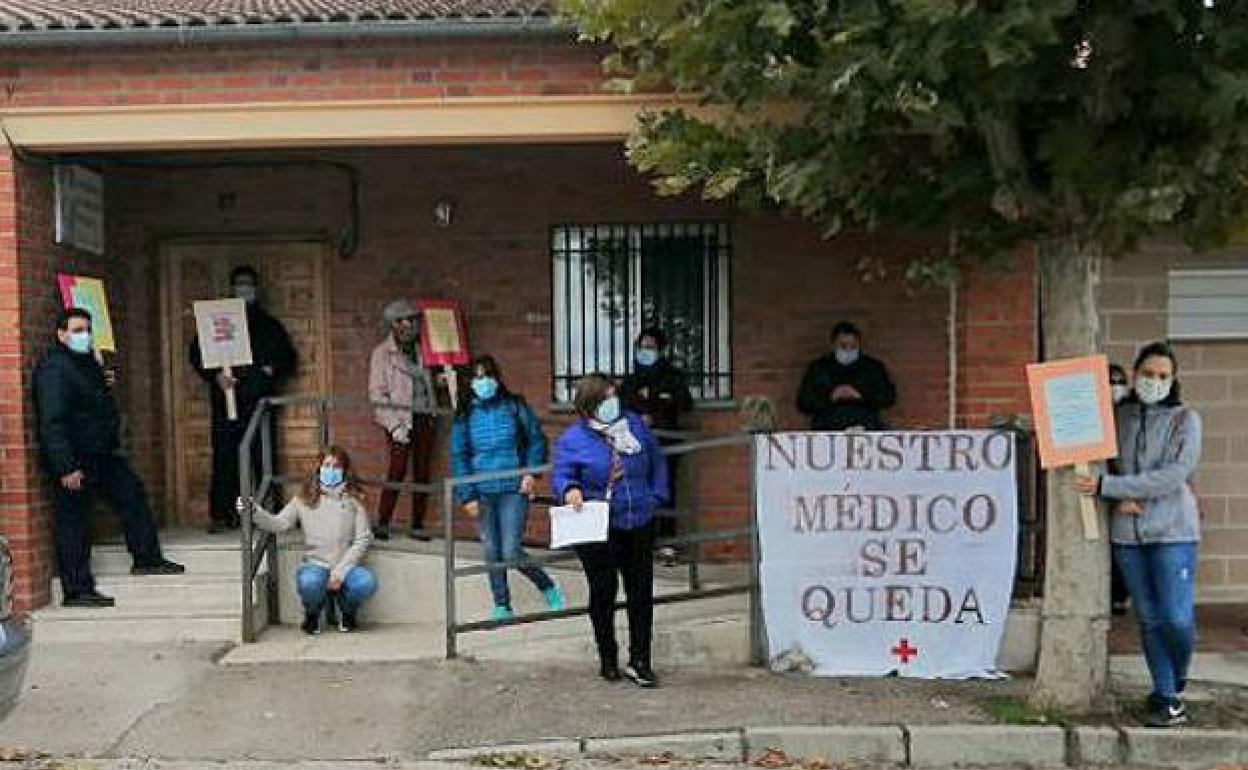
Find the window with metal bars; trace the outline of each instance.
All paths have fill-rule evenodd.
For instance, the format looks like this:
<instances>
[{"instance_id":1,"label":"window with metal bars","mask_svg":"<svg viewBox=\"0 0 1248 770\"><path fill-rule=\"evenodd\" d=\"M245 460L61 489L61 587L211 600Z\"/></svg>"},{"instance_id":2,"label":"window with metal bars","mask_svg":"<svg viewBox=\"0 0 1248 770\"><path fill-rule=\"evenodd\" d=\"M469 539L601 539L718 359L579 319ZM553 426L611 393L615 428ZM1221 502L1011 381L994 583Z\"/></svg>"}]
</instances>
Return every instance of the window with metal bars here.
<instances>
[{"instance_id":1,"label":"window with metal bars","mask_svg":"<svg viewBox=\"0 0 1248 770\"><path fill-rule=\"evenodd\" d=\"M672 361L685 371L695 399L720 400L732 397L732 376L730 354L730 233L727 223L656 223L632 224L563 225L552 228L551 248L553 279L553 396L556 402L570 402L576 380L588 373L601 372L619 379L632 370L634 340L642 329L656 327L666 332Z\"/></svg>"}]
</instances>

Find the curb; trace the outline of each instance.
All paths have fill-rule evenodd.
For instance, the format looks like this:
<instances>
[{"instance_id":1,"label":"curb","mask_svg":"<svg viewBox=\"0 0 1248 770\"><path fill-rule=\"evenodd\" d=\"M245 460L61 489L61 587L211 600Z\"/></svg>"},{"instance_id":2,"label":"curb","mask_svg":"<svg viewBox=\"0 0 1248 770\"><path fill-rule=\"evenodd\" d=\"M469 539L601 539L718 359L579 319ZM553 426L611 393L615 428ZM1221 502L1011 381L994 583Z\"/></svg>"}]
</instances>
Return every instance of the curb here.
<instances>
[{"instance_id":1,"label":"curb","mask_svg":"<svg viewBox=\"0 0 1248 770\"><path fill-rule=\"evenodd\" d=\"M786 726L616 737L592 737L449 749L428 753L428 760L468 761L492 755L530 753L565 759L600 756L640 756L669 753L672 757L733 762L747 761L770 749L778 749L795 758L818 758L836 764L870 763L877 767L921 768L1006 765L1039 768L1073 768L1123 766L1172 770L1205 770L1214 767L1248 763L1248 730L1157 729L1086 726L924 725Z\"/></svg>"}]
</instances>

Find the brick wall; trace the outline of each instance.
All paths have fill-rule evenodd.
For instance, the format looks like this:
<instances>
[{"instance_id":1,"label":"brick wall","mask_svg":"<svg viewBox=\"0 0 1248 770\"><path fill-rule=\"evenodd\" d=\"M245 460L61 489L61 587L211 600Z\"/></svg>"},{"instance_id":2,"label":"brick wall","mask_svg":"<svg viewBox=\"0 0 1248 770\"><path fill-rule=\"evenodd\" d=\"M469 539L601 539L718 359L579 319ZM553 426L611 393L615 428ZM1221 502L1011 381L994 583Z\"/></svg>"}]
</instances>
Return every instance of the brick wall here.
<instances>
[{"instance_id":1,"label":"brick wall","mask_svg":"<svg viewBox=\"0 0 1248 770\"><path fill-rule=\"evenodd\" d=\"M80 106L359 100L583 94L596 91L602 78L600 50L591 46L573 46L561 38L398 41L389 40L250 46L167 46L9 51L0 66L1 100L8 106Z\"/></svg>"},{"instance_id":2,"label":"brick wall","mask_svg":"<svg viewBox=\"0 0 1248 770\"><path fill-rule=\"evenodd\" d=\"M1248 340L1176 344L1184 400L1201 413L1205 434L1201 464L1195 483L1203 511L1203 532L1198 589L1202 599L1244 601L1248 596ZM1248 249L1242 246L1211 253L1194 254L1175 242L1158 241L1134 254L1108 262L1100 300L1105 325L1106 347L1111 360L1130 369L1139 346L1167 335L1167 270L1176 266L1248 266Z\"/></svg>"}]
</instances>

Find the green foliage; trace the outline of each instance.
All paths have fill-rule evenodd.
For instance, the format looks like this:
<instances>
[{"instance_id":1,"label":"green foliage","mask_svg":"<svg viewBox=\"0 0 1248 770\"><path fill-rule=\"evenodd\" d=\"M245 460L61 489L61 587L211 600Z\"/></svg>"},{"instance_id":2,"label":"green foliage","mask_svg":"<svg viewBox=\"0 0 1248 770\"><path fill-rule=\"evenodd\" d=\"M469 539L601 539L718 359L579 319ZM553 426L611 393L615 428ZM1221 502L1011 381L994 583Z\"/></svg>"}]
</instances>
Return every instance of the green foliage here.
<instances>
[{"instance_id":1,"label":"green foliage","mask_svg":"<svg viewBox=\"0 0 1248 770\"><path fill-rule=\"evenodd\" d=\"M629 91L669 90L700 95L706 104L727 107L731 117L711 123L679 110L646 116L628 146L629 159L667 195L699 190L705 197L775 205L799 212L831 235L847 228L882 228L935 236L929 263L996 254L1026 238L1074 234L1113 253L1155 230L1178 230L1198 244L1217 243L1240 221L1248 192L1248 10L1240 0L667 0L563 0L563 11L577 21L585 37L614 44L606 67Z\"/></svg>"}]
</instances>

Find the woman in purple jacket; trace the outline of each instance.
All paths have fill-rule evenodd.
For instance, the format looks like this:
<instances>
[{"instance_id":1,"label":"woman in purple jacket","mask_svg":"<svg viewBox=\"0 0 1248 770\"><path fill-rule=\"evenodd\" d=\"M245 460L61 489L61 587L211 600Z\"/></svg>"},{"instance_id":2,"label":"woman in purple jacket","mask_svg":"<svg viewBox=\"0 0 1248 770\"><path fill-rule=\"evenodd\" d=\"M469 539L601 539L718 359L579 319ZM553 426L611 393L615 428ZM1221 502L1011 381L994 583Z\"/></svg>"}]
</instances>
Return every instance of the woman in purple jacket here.
<instances>
[{"instance_id":1,"label":"woman in purple jacket","mask_svg":"<svg viewBox=\"0 0 1248 770\"><path fill-rule=\"evenodd\" d=\"M621 679L614 629L614 604L621 577L624 585L629 623L629 662L622 674L640 687L655 687L659 683L651 668L651 637L653 614L653 550L655 534L654 511L669 499L668 467L655 438L636 414L622 412L613 382L601 374L591 374L577 383L573 404L580 419L559 437L555 447L552 485L557 499L579 510L585 500L609 502L609 534L607 542L587 544L575 547L588 580L590 614L600 661L600 676L609 682Z\"/></svg>"}]
</instances>

